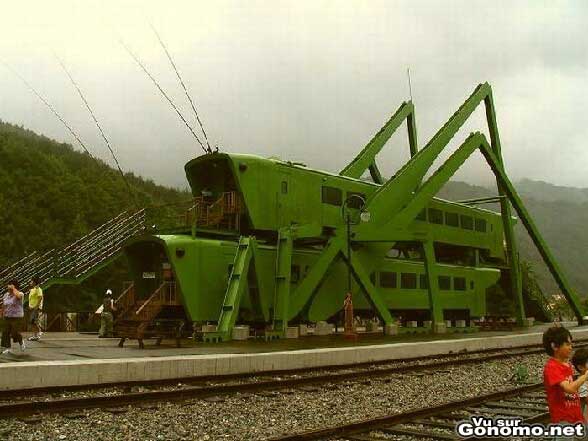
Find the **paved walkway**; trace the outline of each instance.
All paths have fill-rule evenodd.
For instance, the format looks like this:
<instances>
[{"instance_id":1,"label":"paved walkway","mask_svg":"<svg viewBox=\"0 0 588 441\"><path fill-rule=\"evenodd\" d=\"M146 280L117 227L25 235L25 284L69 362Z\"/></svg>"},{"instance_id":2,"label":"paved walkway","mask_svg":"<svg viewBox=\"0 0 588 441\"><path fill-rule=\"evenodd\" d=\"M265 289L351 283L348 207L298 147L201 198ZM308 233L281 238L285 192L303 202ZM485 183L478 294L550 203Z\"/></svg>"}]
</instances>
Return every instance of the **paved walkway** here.
<instances>
[{"instance_id":1,"label":"paved walkway","mask_svg":"<svg viewBox=\"0 0 588 441\"><path fill-rule=\"evenodd\" d=\"M0 364L24 362L69 360L136 358L192 355L265 353L315 349L336 348L401 343L432 342L442 340L489 337L542 332L550 325L537 325L531 328L510 332L451 333L439 335L421 333L417 334L405 334L397 336L385 336L379 333L360 335L357 341L345 340L341 334L328 336L308 336L297 339L286 339L267 342L261 340L235 341L224 343L210 343L194 342L190 339L183 340L181 348L176 348L174 340L164 340L160 346L155 346L155 340L145 340L145 349L139 349L137 340L127 340L123 348L117 347L119 339L99 339L96 334L64 333L48 333L38 342L27 342L27 350L22 354L17 345L13 345L13 355L0 355ZM563 324L570 328L577 326L575 321ZM23 334L27 337L31 334Z\"/></svg>"}]
</instances>

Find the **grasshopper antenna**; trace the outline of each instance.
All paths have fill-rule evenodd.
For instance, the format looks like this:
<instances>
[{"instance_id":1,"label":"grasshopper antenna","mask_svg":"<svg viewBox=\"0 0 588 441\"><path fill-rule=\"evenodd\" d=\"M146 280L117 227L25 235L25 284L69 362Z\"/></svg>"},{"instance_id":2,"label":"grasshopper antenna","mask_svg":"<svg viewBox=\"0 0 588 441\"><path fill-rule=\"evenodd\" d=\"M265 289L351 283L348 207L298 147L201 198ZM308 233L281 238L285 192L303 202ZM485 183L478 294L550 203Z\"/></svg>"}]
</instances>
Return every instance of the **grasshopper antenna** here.
<instances>
[{"instance_id":1,"label":"grasshopper antenna","mask_svg":"<svg viewBox=\"0 0 588 441\"><path fill-rule=\"evenodd\" d=\"M77 134L58 112L55 109L31 84L14 69L9 65L5 61L3 63L15 76L21 80L40 101L50 110L67 129L70 133L76 140L85 152L92 158L94 158L93 156Z\"/></svg>"},{"instance_id":2,"label":"grasshopper antenna","mask_svg":"<svg viewBox=\"0 0 588 441\"><path fill-rule=\"evenodd\" d=\"M118 160L114 152L110 143L96 117L93 111L80 88L70 73L61 59L55 53L55 56L64 71L77 91L81 99L85 105L87 109L99 131L104 141L114 160L121 177L123 180L129 192L132 196L134 200L135 204L137 204L136 195L129 184L126 178Z\"/></svg>"},{"instance_id":3,"label":"grasshopper antenna","mask_svg":"<svg viewBox=\"0 0 588 441\"><path fill-rule=\"evenodd\" d=\"M411 78L410 73L410 69L408 66L407 71L407 75L408 81L409 93L410 99L412 102L413 98L412 95Z\"/></svg>"},{"instance_id":4,"label":"grasshopper antenna","mask_svg":"<svg viewBox=\"0 0 588 441\"><path fill-rule=\"evenodd\" d=\"M201 130L204 136L206 142L207 148L208 153L212 153L212 150L208 140L207 134L204 128L194 103L180 74L175 64L167 47L163 41L160 35L154 26L150 23L151 28L159 41L160 44L165 52L170 63L173 68L180 83L191 106Z\"/></svg>"},{"instance_id":5,"label":"grasshopper antenna","mask_svg":"<svg viewBox=\"0 0 588 441\"><path fill-rule=\"evenodd\" d=\"M161 93L166 99L175 111L205 152L205 153L209 153L203 144L190 125L167 94L162 88L156 80L146 68L145 66L140 60L133 52L124 42L122 39L118 39L120 43L134 60L151 80Z\"/></svg>"}]
</instances>

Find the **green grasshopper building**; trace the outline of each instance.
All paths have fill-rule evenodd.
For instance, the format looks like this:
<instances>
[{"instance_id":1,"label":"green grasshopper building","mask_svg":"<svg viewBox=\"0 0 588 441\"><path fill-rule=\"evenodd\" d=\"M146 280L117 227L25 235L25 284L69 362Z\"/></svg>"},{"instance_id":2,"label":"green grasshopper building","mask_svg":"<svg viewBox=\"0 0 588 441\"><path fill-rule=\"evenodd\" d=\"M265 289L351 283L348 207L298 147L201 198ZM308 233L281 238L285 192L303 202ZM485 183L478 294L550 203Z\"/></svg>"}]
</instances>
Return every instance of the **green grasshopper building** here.
<instances>
[{"instance_id":1,"label":"green grasshopper building","mask_svg":"<svg viewBox=\"0 0 588 441\"><path fill-rule=\"evenodd\" d=\"M513 298L521 325L525 318L517 249L513 234L513 207L530 235L580 321L583 317L576 294L571 290L504 171L490 85L482 83L424 147L418 150L413 103L403 103L381 130L339 175L312 169L304 165L248 155L213 153L194 158L184 166L194 199L183 228L135 237L124 249L132 269L135 297L148 299L166 283L174 285L174 297L191 322L217 324L216 331L207 334L210 340L229 340L235 323L249 323L283 335L288 324L332 319L341 311L350 273L355 310L379 316L387 325L397 319L431 322L433 331L445 332L445 320L468 320L487 315L488 288L500 283ZM439 190L476 149L482 153L498 182L500 214L472 206L476 201L457 203L434 198ZM391 179L383 180L376 163L376 155L405 120L411 158ZM482 102L485 108L490 140L480 133L472 133L443 164L426 179L432 165L462 125ZM359 179L368 170L373 182Z\"/></svg>"},{"instance_id":2,"label":"green grasshopper building","mask_svg":"<svg viewBox=\"0 0 588 441\"><path fill-rule=\"evenodd\" d=\"M515 304L517 322L524 325L526 314L513 224L518 221L523 224L581 324L584 316L577 295L573 292L517 194L504 169L491 89L487 83L479 85L472 94L421 149L418 145L413 103L403 103L361 152L338 174L315 170L304 165L248 155L209 153L187 162L185 172L194 196L179 222L168 223L162 216L146 216L153 208L121 214L66 248L31 254L0 271L1 282L17 278L25 285L35 274L41 278L44 289L54 285L77 285L125 253L129 262L132 281L117 300L120 314L116 325L120 336L146 337L155 321L175 318L198 325L206 324L204 340L229 340L236 323L247 323L274 337L284 335L289 324L338 319L346 292L352 291L355 310L367 317L377 315L387 326L400 319L430 325L433 332L444 332L446 320L470 320L488 315L488 306L497 301L492 294L499 285ZM455 203L434 197L474 151L480 151L497 180L497 197ZM385 144L405 121L411 158L387 181L379 173L376 157ZM434 171L432 165L477 107L484 108L489 138L479 132L473 133ZM478 203L499 202L500 213L476 208ZM359 179L369 171L371 182Z\"/></svg>"}]
</instances>

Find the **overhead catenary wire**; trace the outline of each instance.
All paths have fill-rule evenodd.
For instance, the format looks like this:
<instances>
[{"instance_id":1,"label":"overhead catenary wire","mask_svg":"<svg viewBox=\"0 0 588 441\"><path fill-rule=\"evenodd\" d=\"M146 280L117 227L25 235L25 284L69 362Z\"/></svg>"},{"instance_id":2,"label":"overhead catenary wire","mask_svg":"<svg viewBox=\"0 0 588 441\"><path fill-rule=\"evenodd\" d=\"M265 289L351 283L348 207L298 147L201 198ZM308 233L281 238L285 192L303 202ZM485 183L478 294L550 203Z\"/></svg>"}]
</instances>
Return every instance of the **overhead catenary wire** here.
<instances>
[{"instance_id":1,"label":"overhead catenary wire","mask_svg":"<svg viewBox=\"0 0 588 441\"><path fill-rule=\"evenodd\" d=\"M86 146L77 134L65 120L56 110L35 88L22 76L13 68L5 62L2 63L16 76L30 89L33 93L58 119L67 129L79 144L86 153L92 158L94 158Z\"/></svg>"},{"instance_id":2,"label":"overhead catenary wire","mask_svg":"<svg viewBox=\"0 0 588 441\"><path fill-rule=\"evenodd\" d=\"M195 115L197 121L204 136L206 143L208 152L212 154L212 150L205 130L194 103L181 76L173 59L168 49L160 35L154 26L150 23L151 28L155 34L160 44L165 52L168 59L175 72L178 79L183 89L188 100Z\"/></svg>"},{"instance_id":3,"label":"overhead catenary wire","mask_svg":"<svg viewBox=\"0 0 588 441\"><path fill-rule=\"evenodd\" d=\"M135 193L128 182L121 167L117 157L111 145L93 111L80 88L61 59L55 54L56 58L64 71L77 91L80 97L92 118L102 137L107 147L111 154L122 179L124 182L130 194L133 198L135 203L137 202Z\"/></svg>"},{"instance_id":4,"label":"overhead catenary wire","mask_svg":"<svg viewBox=\"0 0 588 441\"><path fill-rule=\"evenodd\" d=\"M172 107L188 129L203 149L205 153L209 153L209 152L195 132L191 125L187 121L174 103L168 95L162 88L157 81L151 74L144 65L141 61L122 39L118 39L120 43L134 60L151 80L161 93L166 99Z\"/></svg>"}]
</instances>

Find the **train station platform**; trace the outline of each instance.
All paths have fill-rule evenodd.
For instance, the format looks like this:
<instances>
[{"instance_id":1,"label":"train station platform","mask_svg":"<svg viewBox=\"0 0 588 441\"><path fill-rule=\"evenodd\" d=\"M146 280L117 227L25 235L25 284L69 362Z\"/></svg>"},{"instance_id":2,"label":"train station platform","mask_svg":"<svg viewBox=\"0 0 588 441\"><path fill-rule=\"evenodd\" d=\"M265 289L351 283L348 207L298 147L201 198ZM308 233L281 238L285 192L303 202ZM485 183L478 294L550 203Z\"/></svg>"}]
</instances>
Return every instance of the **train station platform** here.
<instances>
[{"instance_id":1,"label":"train station platform","mask_svg":"<svg viewBox=\"0 0 588 441\"><path fill-rule=\"evenodd\" d=\"M539 344L543 332L549 325L538 325L515 332L494 332L456 333L439 335L421 334L386 336L379 334L362 334L357 341L345 340L342 335L312 336L267 342L258 340L238 341L226 343L201 343L185 340L180 348L175 348L175 342L165 341L157 347L154 340L145 340L145 349L140 349L136 341L127 341L124 348L118 348L118 339L99 339L95 334L65 333L48 333L38 342L28 342L24 353L14 344L13 354L0 356L0 390L31 389L58 386L71 386L178 379L201 376L206 377L346 365L438 355L487 349L500 349ZM577 327L575 321L562 324L570 329L575 339L588 339L588 326Z\"/></svg>"}]
</instances>

